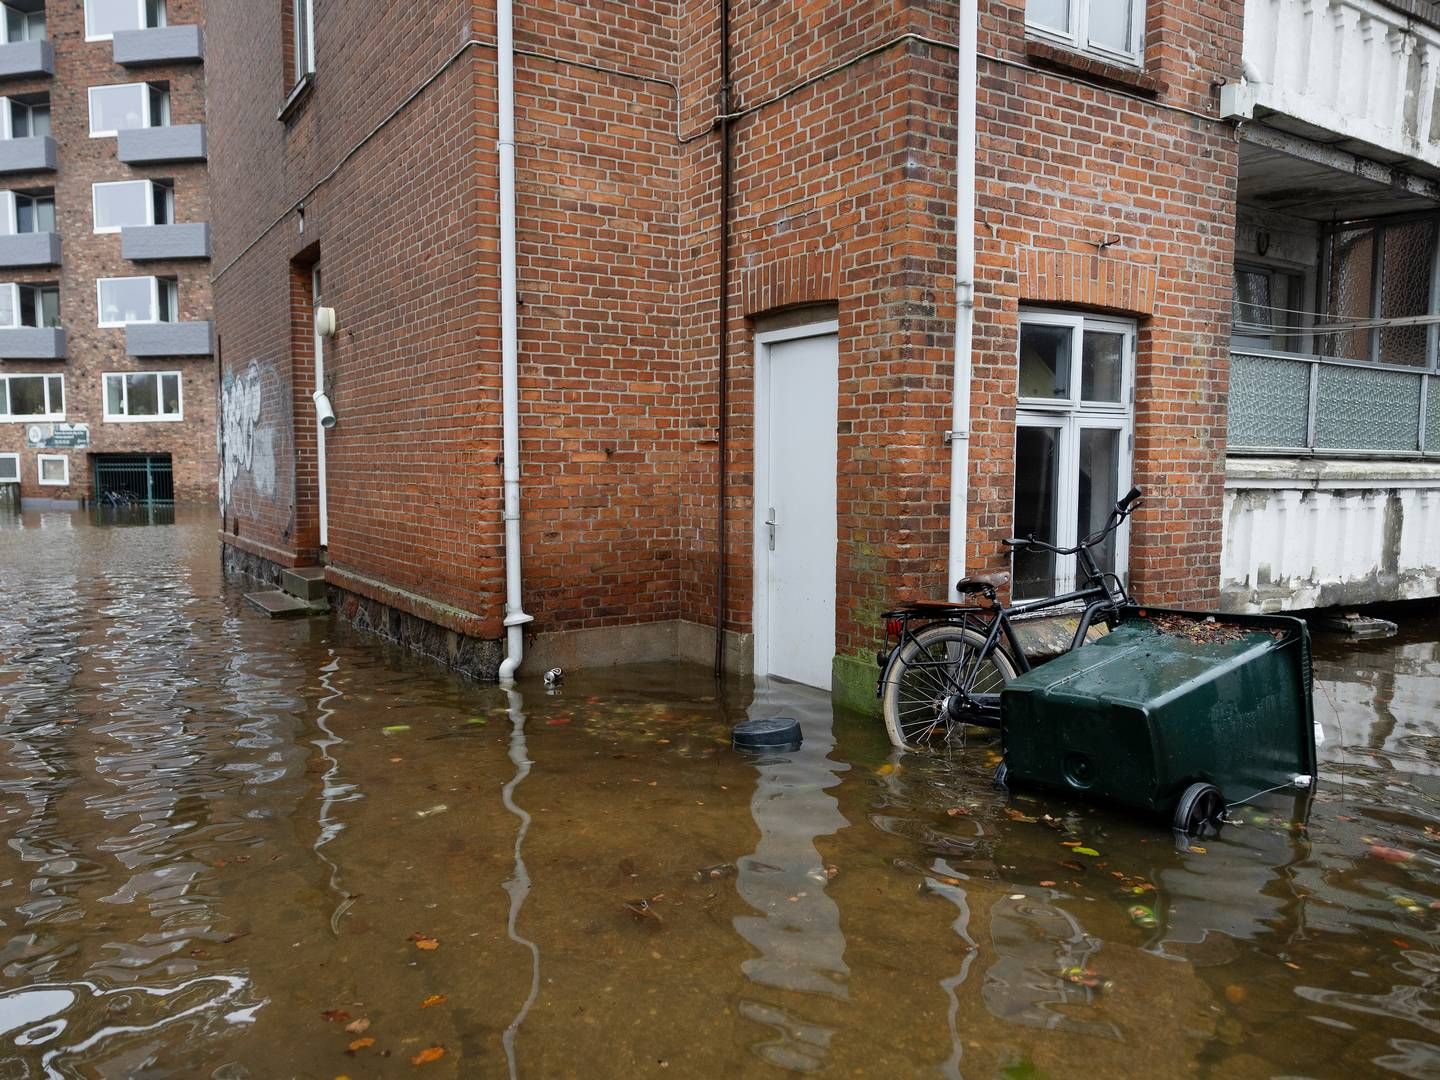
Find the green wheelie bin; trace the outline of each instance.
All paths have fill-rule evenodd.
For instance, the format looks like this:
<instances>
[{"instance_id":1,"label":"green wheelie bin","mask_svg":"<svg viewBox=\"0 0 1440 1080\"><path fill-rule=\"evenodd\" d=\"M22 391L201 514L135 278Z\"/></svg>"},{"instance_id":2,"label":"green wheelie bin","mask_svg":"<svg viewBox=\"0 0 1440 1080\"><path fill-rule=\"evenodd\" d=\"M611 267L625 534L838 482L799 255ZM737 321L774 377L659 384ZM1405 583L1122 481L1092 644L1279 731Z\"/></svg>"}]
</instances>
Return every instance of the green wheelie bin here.
<instances>
[{"instance_id":1,"label":"green wheelie bin","mask_svg":"<svg viewBox=\"0 0 1440 1080\"><path fill-rule=\"evenodd\" d=\"M1310 643L1305 622L1292 617L1231 615L1138 608L1126 610L1111 633L1033 669L1005 686L1000 700L1005 783L1054 788L1166 819L1186 833L1219 821L1226 807L1269 791L1310 787L1316 771Z\"/></svg>"}]
</instances>

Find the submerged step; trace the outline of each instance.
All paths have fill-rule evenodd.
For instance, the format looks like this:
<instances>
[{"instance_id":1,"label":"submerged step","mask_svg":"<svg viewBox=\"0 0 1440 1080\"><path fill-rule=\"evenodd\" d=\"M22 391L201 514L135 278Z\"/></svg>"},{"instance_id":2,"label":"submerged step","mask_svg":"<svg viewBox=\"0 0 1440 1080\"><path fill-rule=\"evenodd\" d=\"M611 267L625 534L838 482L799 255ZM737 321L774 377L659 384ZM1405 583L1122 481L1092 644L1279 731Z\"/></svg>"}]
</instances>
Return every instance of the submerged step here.
<instances>
[{"instance_id":1,"label":"submerged step","mask_svg":"<svg viewBox=\"0 0 1440 1080\"><path fill-rule=\"evenodd\" d=\"M329 608L323 604L311 603L280 590L272 590L246 594L244 599L254 607L272 618L298 617L325 613Z\"/></svg>"},{"instance_id":2,"label":"submerged step","mask_svg":"<svg viewBox=\"0 0 1440 1080\"><path fill-rule=\"evenodd\" d=\"M280 584L283 590L293 596L313 602L326 600L326 585L323 565L283 570Z\"/></svg>"}]
</instances>

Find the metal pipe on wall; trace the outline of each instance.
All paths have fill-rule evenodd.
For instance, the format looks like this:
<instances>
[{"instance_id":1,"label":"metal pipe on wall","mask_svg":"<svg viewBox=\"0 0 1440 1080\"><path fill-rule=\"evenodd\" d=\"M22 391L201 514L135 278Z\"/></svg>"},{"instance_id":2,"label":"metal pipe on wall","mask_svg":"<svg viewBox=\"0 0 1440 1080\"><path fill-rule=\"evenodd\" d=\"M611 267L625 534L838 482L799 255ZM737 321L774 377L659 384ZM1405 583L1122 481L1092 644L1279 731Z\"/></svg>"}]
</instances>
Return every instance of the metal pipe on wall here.
<instances>
[{"instance_id":1,"label":"metal pipe on wall","mask_svg":"<svg viewBox=\"0 0 1440 1080\"><path fill-rule=\"evenodd\" d=\"M718 468L717 493L717 554L714 674L719 679L724 673L725 596L727 583L726 532L728 396L728 336L730 187L732 174L730 12L730 0L720 0L720 67L722 82L719 98L720 170L719 193L719 270L717 323L717 409L718 421L717 444Z\"/></svg>"},{"instance_id":2,"label":"metal pipe on wall","mask_svg":"<svg viewBox=\"0 0 1440 1080\"><path fill-rule=\"evenodd\" d=\"M524 654L523 627L533 619L522 610L521 571L518 367L518 300L516 222L513 0L497 0L497 107L501 286L502 432L506 598L504 623L507 633L507 654L497 672L502 683L512 683Z\"/></svg>"},{"instance_id":3,"label":"metal pipe on wall","mask_svg":"<svg viewBox=\"0 0 1440 1080\"><path fill-rule=\"evenodd\" d=\"M966 573L969 448L975 295L976 128L977 108L978 0L959 0L957 141L956 278L957 301L956 340L952 394L952 419L949 437L951 460L947 586L951 600L961 599L956 584Z\"/></svg>"}]
</instances>

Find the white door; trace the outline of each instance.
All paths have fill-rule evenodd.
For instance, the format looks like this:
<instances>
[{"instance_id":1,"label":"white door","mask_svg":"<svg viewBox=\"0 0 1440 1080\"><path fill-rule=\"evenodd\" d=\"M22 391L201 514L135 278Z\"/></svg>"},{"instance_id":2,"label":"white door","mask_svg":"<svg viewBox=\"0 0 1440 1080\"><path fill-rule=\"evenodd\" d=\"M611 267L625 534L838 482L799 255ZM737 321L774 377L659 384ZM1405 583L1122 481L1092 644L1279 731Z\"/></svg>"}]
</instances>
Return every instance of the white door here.
<instances>
[{"instance_id":1,"label":"white door","mask_svg":"<svg viewBox=\"0 0 1440 1080\"><path fill-rule=\"evenodd\" d=\"M774 675L829 690L835 645L837 493L838 338L831 323L820 326L760 335L757 351L756 599L755 608L757 673Z\"/></svg>"}]
</instances>

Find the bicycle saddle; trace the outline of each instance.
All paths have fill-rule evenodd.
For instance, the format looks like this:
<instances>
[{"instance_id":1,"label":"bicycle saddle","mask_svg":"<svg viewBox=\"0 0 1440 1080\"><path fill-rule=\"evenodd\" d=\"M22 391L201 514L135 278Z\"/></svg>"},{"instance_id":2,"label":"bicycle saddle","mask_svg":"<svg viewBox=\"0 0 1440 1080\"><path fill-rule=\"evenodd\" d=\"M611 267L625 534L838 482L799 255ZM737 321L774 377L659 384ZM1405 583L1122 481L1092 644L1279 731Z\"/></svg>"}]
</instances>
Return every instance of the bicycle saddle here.
<instances>
[{"instance_id":1,"label":"bicycle saddle","mask_svg":"<svg viewBox=\"0 0 1440 1080\"><path fill-rule=\"evenodd\" d=\"M957 591L963 594L967 594L981 592L990 594L1009 585L1012 576L1007 572L994 573L996 574L967 576L957 583Z\"/></svg>"}]
</instances>

